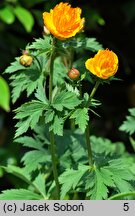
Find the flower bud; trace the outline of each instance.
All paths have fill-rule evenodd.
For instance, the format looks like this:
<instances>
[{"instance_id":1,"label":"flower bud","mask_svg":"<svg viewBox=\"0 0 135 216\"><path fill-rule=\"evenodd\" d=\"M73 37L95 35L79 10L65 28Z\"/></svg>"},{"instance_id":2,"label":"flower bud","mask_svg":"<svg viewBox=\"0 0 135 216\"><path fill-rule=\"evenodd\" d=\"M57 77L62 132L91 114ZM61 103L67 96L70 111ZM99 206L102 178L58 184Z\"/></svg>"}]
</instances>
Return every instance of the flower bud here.
<instances>
[{"instance_id":1,"label":"flower bud","mask_svg":"<svg viewBox=\"0 0 135 216\"><path fill-rule=\"evenodd\" d=\"M73 80L75 80L79 78L80 74L80 73L76 68L72 68L68 73L68 77Z\"/></svg>"},{"instance_id":2,"label":"flower bud","mask_svg":"<svg viewBox=\"0 0 135 216\"><path fill-rule=\"evenodd\" d=\"M44 30L44 34L47 35L51 34L50 33L49 29L44 25L43 30Z\"/></svg>"},{"instance_id":3,"label":"flower bud","mask_svg":"<svg viewBox=\"0 0 135 216\"><path fill-rule=\"evenodd\" d=\"M30 66L31 65L33 60L32 56L24 54L21 56L20 57L20 64L22 64L24 66Z\"/></svg>"},{"instance_id":4,"label":"flower bud","mask_svg":"<svg viewBox=\"0 0 135 216\"><path fill-rule=\"evenodd\" d=\"M29 50L23 50L22 53L24 55L30 55Z\"/></svg>"}]
</instances>

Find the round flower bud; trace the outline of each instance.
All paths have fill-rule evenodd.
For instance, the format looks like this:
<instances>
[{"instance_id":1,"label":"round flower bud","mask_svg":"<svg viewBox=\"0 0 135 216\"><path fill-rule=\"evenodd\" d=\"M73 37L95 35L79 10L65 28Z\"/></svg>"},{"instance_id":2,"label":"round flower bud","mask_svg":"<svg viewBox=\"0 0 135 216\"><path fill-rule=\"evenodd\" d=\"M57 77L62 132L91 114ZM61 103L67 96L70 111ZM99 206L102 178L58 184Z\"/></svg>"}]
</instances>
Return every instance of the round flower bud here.
<instances>
[{"instance_id":1,"label":"round flower bud","mask_svg":"<svg viewBox=\"0 0 135 216\"><path fill-rule=\"evenodd\" d=\"M117 72L118 68L118 58L116 54L108 49L104 50L99 50L97 54L92 58L88 59L85 63L86 68L93 74L102 79L107 79L112 76Z\"/></svg>"},{"instance_id":2,"label":"round flower bud","mask_svg":"<svg viewBox=\"0 0 135 216\"><path fill-rule=\"evenodd\" d=\"M79 78L80 74L80 73L76 68L72 68L68 73L68 77L73 80L75 80Z\"/></svg>"},{"instance_id":3,"label":"round flower bud","mask_svg":"<svg viewBox=\"0 0 135 216\"><path fill-rule=\"evenodd\" d=\"M20 56L20 64L22 64L24 66L30 66L31 65L33 60L32 56L24 54L25 55Z\"/></svg>"}]
</instances>

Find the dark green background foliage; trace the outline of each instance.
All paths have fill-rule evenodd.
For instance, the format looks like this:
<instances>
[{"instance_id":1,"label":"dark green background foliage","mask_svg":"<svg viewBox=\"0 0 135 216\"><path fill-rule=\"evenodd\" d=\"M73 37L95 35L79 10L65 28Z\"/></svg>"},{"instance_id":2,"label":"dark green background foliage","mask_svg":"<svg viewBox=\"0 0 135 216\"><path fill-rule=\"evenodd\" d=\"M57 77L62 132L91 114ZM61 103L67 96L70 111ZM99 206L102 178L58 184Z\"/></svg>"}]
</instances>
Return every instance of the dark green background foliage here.
<instances>
[{"instance_id":1,"label":"dark green background foliage","mask_svg":"<svg viewBox=\"0 0 135 216\"><path fill-rule=\"evenodd\" d=\"M63 165L63 169L67 169L60 179L63 188L62 199L68 190L75 187L74 182L70 182L66 185L67 176L73 175L76 171L76 184L80 181L78 188L79 193L81 193L81 188L85 186L80 180L83 175L87 183L85 187L86 191L90 188L92 199L106 199L108 192L107 187L119 188L119 192L123 192L125 186L130 192L133 188L126 181L132 181L133 177L129 173L123 174L124 167L116 172L117 165L123 162L128 157L132 154L135 149L134 137L135 127L135 112L130 109L128 114L128 108L135 107L135 62L134 58L135 42L135 1L132 0L128 1L109 1L105 0L101 1L93 0L89 1L85 0L72 1L72 0L68 2L75 6L82 7L83 15L86 19L85 36L95 38L105 47L111 49L116 52L119 58L119 70L116 76L123 81L114 81L109 85L100 86L98 90L97 97L102 103L102 107L98 108L98 113L101 117L100 118L91 113L92 124L92 134L109 138L112 142L123 141L129 153L125 152L123 144L116 146L109 143L111 141L98 140L103 150L100 154L107 150L106 155L109 155L112 151L112 160L109 159L106 161L101 157L102 170L93 172L89 178L98 179L96 186L90 185L86 176L87 166L83 165L80 170L75 171L68 167L68 161L79 161L85 164L86 160L86 149L82 147L78 151L81 155L76 155L75 149L79 134L71 138L68 129L63 138L63 142L65 154L62 157ZM33 42L33 38L42 38L43 30L43 26L42 13L54 7L59 1L36 0L4 0L0 2L0 75L14 59L16 56L20 56L22 50L29 43ZM3 175L4 170L0 169L1 184L0 191L12 188L27 188L26 185L30 183L30 178L27 172L21 170L16 170L15 164L21 166L20 158L29 171L36 171L39 162L43 164L45 155L48 163L45 168L46 169L49 167L50 159L47 152L43 149L42 142L43 137L37 137L38 141L41 145L36 146L36 142L33 137L25 137L25 141L21 142L21 138L17 138L13 143L13 139L15 131L14 127L17 122L13 117L13 113L6 113L0 109L0 163L4 166L8 164L11 168ZM15 105L11 104L11 110L15 109L26 102L26 95L30 96L37 84L34 80L37 80L34 76L34 68L31 68L33 78L30 74L24 75L18 74L15 80L22 78L22 83L16 87L16 91L24 91ZM41 182L41 188L38 189L45 199L49 197L50 191L46 192L43 181L43 175L38 175L36 179L33 179L32 187L37 188L38 182ZM40 199L38 195L24 189L20 194L25 194L26 198L31 199L35 198ZM91 136L95 156L95 160L98 162L99 153L98 146L94 145L96 137ZM110 175L114 175L116 179L120 178L117 172L121 173L121 180L124 186L119 185L119 181L114 181L110 179L107 183L106 180ZM38 156L39 161L31 167L29 162L30 154ZM67 150L66 152L67 138L75 139L71 148L71 152ZM83 92L91 91L91 83L85 80L84 83ZM37 108L45 109L45 100L42 104L36 104ZM83 58L84 54L80 50L77 54L76 58ZM29 88L24 87L28 85L29 79L33 79L33 83ZM38 98L42 90L40 86L36 93ZM18 97L17 93L13 93L13 103ZM86 51L85 58L89 58L91 51ZM27 150L26 146L33 149L22 157ZM9 82L9 77L7 73L2 76ZM103 185L101 194L97 193L98 189ZM42 82L42 74L38 79L38 83ZM130 142L126 132L132 135ZM119 155L124 155L120 162L118 158ZM56 134L61 135L61 127L58 132L56 130ZM57 140L58 149L61 150L61 145L59 148L59 140ZM117 151L115 163L113 162L114 156ZM15 172L19 179L11 174ZM38 134L38 127L33 133ZM131 115L125 120L125 115ZM59 64L59 59L57 59L56 65ZM80 70L83 69L80 62ZM55 82L59 82L57 76ZM60 158L63 152L59 152ZM32 129L36 126L31 124ZM127 165L130 167L129 159ZM50 121L47 117L45 121ZM19 143L23 143L23 148ZM73 158L70 157L72 151ZM14 86L14 80L11 85ZM122 126L123 119L125 121ZM97 50L99 49L97 43ZM34 164L34 158L32 159Z\"/></svg>"}]
</instances>

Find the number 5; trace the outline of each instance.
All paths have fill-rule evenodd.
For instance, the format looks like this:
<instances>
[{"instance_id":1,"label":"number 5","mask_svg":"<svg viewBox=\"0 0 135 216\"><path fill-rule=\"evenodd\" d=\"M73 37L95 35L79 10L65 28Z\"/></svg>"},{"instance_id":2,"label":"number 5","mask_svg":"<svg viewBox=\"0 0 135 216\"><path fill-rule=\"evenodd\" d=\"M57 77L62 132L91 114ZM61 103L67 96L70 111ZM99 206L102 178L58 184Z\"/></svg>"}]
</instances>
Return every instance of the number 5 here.
<instances>
[{"instance_id":1,"label":"number 5","mask_svg":"<svg viewBox=\"0 0 135 216\"><path fill-rule=\"evenodd\" d=\"M123 209L124 211L128 211L129 209L129 203L124 203Z\"/></svg>"}]
</instances>

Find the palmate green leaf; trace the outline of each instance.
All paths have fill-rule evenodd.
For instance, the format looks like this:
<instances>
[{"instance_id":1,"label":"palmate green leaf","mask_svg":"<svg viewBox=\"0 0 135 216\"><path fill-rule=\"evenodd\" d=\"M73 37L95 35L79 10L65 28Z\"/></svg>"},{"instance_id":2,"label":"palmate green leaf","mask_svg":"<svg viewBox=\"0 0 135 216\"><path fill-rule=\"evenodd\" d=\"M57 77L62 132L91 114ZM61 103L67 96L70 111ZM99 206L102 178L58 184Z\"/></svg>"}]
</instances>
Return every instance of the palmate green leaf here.
<instances>
[{"instance_id":1,"label":"palmate green leaf","mask_svg":"<svg viewBox=\"0 0 135 216\"><path fill-rule=\"evenodd\" d=\"M15 134L15 138L21 135L26 132L28 131L26 130L28 130L30 126L31 118L27 118L29 119L23 121L19 121L16 125L16 127L19 129L17 129Z\"/></svg>"},{"instance_id":2,"label":"palmate green leaf","mask_svg":"<svg viewBox=\"0 0 135 216\"><path fill-rule=\"evenodd\" d=\"M33 182L32 182L30 174L26 168L21 168L16 166L8 165L8 167L2 167L5 171L12 174L17 177L21 179L29 185L34 187L34 190L35 188L37 192L39 192L45 199L45 181L43 175L39 173L39 174ZM40 180L40 184L39 182Z\"/></svg>"},{"instance_id":3,"label":"palmate green leaf","mask_svg":"<svg viewBox=\"0 0 135 216\"><path fill-rule=\"evenodd\" d=\"M93 51L93 52L103 49L103 46L98 42L96 38L83 38L75 37L70 39L69 39L65 41L62 41L62 44L63 48L72 47L76 49L77 50L81 49L82 48L84 49Z\"/></svg>"},{"instance_id":4,"label":"palmate green leaf","mask_svg":"<svg viewBox=\"0 0 135 216\"><path fill-rule=\"evenodd\" d=\"M73 109L81 103L81 100L79 100L76 94L72 92L68 92L65 90L63 91L62 91L55 96L53 101L52 105L56 110L61 111L64 109L62 108Z\"/></svg>"},{"instance_id":5,"label":"palmate green leaf","mask_svg":"<svg viewBox=\"0 0 135 216\"><path fill-rule=\"evenodd\" d=\"M130 110L129 108L129 113L133 116L135 117L135 108L131 108Z\"/></svg>"},{"instance_id":6,"label":"palmate green leaf","mask_svg":"<svg viewBox=\"0 0 135 216\"><path fill-rule=\"evenodd\" d=\"M126 117L126 119L120 127L119 129L122 131L124 131L130 134L131 136L134 132L135 134L135 108L130 109L128 110L130 114L130 115Z\"/></svg>"},{"instance_id":7,"label":"palmate green leaf","mask_svg":"<svg viewBox=\"0 0 135 216\"><path fill-rule=\"evenodd\" d=\"M89 166L84 165L80 165L78 168L78 170L71 169L67 169L60 177L60 183L62 184L61 191L61 199L64 199L65 196L71 189L75 189L77 186L79 182L85 173L89 170Z\"/></svg>"},{"instance_id":8,"label":"palmate green leaf","mask_svg":"<svg viewBox=\"0 0 135 216\"><path fill-rule=\"evenodd\" d=\"M112 176L112 172L109 170L103 167L101 167L100 170L100 174L105 185L109 187L115 187L114 180L113 182Z\"/></svg>"},{"instance_id":9,"label":"palmate green leaf","mask_svg":"<svg viewBox=\"0 0 135 216\"><path fill-rule=\"evenodd\" d=\"M71 118L75 119L75 124L77 124L82 131L83 132L84 132L88 123L89 118L88 113L88 108L82 108L84 109L78 108L80 109L76 109L73 113L70 118L73 119Z\"/></svg>"},{"instance_id":10,"label":"palmate green leaf","mask_svg":"<svg viewBox=\"0 0 135 216\"><path fill-rule=\"evenodd\" d=\"M34 19L32 15L29 11L24 8L20 6L17 6L14 8L14 12L19 21L21 22L27 32L31 32L32 28L34 24Z\"/></svg>"},{"instance_id":11,"label":"palmate green leaf","mask_svg":"<svg viewBox=\"0 0 135 216\"><path fill-rule=\"evenodd\" d=\"M16 59L15 57L15 61L11 63L11 65L7 67L5 71L3 72L6 73L11 73L9 74L13 73L17 71L24 70L26 69L25 66L21 65L19 61L19 60L18 56Z\"/></svg>"},{"instance_id":12,"label":"palmate green leaf","mask_svg":"<svg viewBox=\"0 0 135 216\"><path fill-rule=\"evenodd\" d=\"M79 164L77 163L86 164L88 163L88 158L87 153L85 140L84 133L79 129L77 130L75 130L74 134L69 130L64 130L63 136L61 137L57 136L55 137L57 148L58 158L59 156L60 160L61 167L63 167L63 169L68 168L74 166Z\"/></svg>"},{"instance_id":13,"label":"palmate green leaf","mask_svg":"<svg viewBox=\"0 0 135 216\"><path fill-rule=\"evenodd\" d=\"M42 85L44 80L43 71L40 71L36 62L29 67L25 67L20 64L19 59L20 58L16 58L16 61L12 63L11 64L5 71L5 73L15 73L9 78L13 81L11 81L12 91L12 102L15 103L18 98L19 98L21 93L25 90L27 91L27 96L30 96L37 87L37 86ZM42 57L41 55L38 59L42 64ZM45 61L47 61L47 60L44 56Z\"/></svg>"},{"instance_id":14,"label":"palmate green leaf","mask_svg":"<svg viewBox=\"0 0 135 216\"><path fill-rule=\"evenodd\" d=\"M39 173L39 174L35 179L33 182L33 185L36 186L36 187L41 194L43 195L44 199L47 199L46 191L45 182L45 178L43 174Z\"/></svg>"},{"instance_id":15,"label":"palmate green leaf","mask_svg":"<svg viewBox=\"0 0 135 216\"><path fill-rule=\"evenodd\" d=\"M43 122L45 121L41 122L40 122L37 124L36 125L33 130L34 130L35 134L34 133L34 137L39 138L37 139L41 140L41 142L45 144L50 145L50 139L49 130L49 126L48 125Z\"/></svg>"},{"instance_id":16,"label":"palmate green leaf","mask_svg":"<svg viewBox=\"0 0 135 216\"><path fill-rule=\"evenodd\" d=\"M125 147L123 143L121 142L114 142L116 143L110 142L112 141L106 138L102 137L91 136L90 139L91 144L93 152L99 154L105 153L103 154L108 155L108 154L112 155L114 154L116 155L120 155L124 154L125 150Z\"/></svg>"},{"instance_id":17,"label":"palmate green leaf","mask_svg":"<svg viewBox=\"0 0 135 216\"><path fill-rule=\"evenodd\" d=\"M100 50L104 49L103 48L103 46L95 39L97 38L86 38L86 43L85 48L88 50L95 51L93 52Z\"/></svg>"},{"instance_id":18,"label":"palmate green leaf","mask_svg":"<svg viewBox=\"0 0 135 216\"><path fill-rule=\"evenodd\" d=\"M80 95L79 90L78 91L77 87L73 87L73 86L67 83L66 84L66 90L67 88L68 92L72 92L76 94L78 97Z\"/></svg>"},{"instance_id":19,"label":"palmate green leaf","mask_svg":"<svg viewBox=\"0 0 135 216\"><path fill-rule=\"evenodd\" d=\"M2 191L2 194L0 194L0 200L39 200L43 199L43 197L29 190L23 189L10 189L12 190L8 190Z\"/></svg>"},{"instance_id":20,"label":"palmate green leaf","mask_svg":"<svg viewBox=\"0 0 135 216\"><path fill-rule=\"evenodd\" d=\"M52 37L50 36L44 36L44 38L35 39L35 40L32 44L27 46L27 49L33 49L38 50L39 53L46 52L50 51L52 47L51 43L52 45Z\"/></svg>"},{"instance_id":21,"label":"palmate green leaf","mask_svg":"<svg viewBox=\"0 0 135 216\"><path fill-rule=\"evenodd\" d=\"M20 96L22 92L26 89L26 80L24 75L20 74L19 76L19 73L16 77L16 75L11 76L10 78L14 80L10 83L13 88L12 87L12 91L11 93L12 103L15 103Z\"/></svg>"},{"instance_id":22,"label":"palmate green leaf","mask_svg":"<svg viewBox=\"0 0 135 216\"><path fill-rule=\"evenodd\" d=\"M6 81L0 76L0 107L2 107L5 111L9 111L10 109L9 105L10 99L10 93L8 85Z\"/></svg>"},{"instance_id":23,"label":"palmate green leaf","mask_svg":"<svg viewBox=\"0 0 135 216\"><path fill-rule=\"evenodd\" d=\"M70 136L71 141L69 140L68 142L70 146L70 156L72 160L73 161L75 162L73 163L79 164L77 163L87 164L88 162L87 152L85 140L84 134L84 132L82 136L76 133L75 132L74 137L71 133Z\"/></svg>"},{"instance_id":24,"label":"palmate green leaf","mask_svg":"<svg viewBox=\"0 0 135 216\"><path fill-rule=\"evenodd\" d=\"M131 161L127 158L121 158L117 159L111 160L109 162L109 166L107 168L114 174L112 175L117 175L117 177L128 181L135 180L135 177L130 170L131 164L132 166L132 161Z\"/></svg>"},{"instance_id":25,"label":"palmate green leaf","mask_svg":"<svg viewBox=\"0 0 135 216\"><path fill-rule=\"evenodd\" d=\"M59 117L56 115L55 114L54 120L49 128L49 131L53 131L54 133L55 134L59 136L63 136L63 130L64 120L60 117Z\"/></svg>"},{"instance_id":26,"label":"palmate green leaf","mask_svg":"<svg viewBox=\"0 0 135 216\"><path fill-rule=\"evenodd\" d=\"M122 131L124 131L130 134L131 136L135 131L135 117L131 116L127 116L126 119L120 127L119 129Z\"/></svg>"},{"instance_id":27,"label":"palmate green leaf","mask_svg":"<svg viewBox=\"0 0 135 216\"><path fill-rule=\"evenodd\" d=\"M95 165L95 169L86 177L86 181L85 188L88 192L87 191L87 196L91 198L89 199L99 200L103 199L107 199L110 188L112 188L115 190L113 191L122 192L128 192L133 190L134 189L131 183L131 181L135 181L135 176L131 173L130 168L131 164L130 160L127 159L129 158L121 158L110 160L109 161L109 157L107 161L106 159L106 165L101 163L99 165L97 164ZM98 160L99 161L100 160L101 161L100 157Z\"/></svg>"},{"instance_id":28,"label":"palmate green leaf","mask_svg":"<svg viewBox=\"0 0 135 216\"><path fill-rule=\"evenodd\" d=\"M88 198L90 195L90 199L93 200L99 200L106 199L109 191L108 190L106 185L104 181L104 179L101 173L97 168L93 173L93 176L90 176L89 180L90 183L89 186L90 186L89 191L87 194ZM86 187L88 183L87 181L86 185ZM90 181L92 181L91 183ZM108 175L107 176L108 178Z\"/></svg>"},{"instance_id":29,"label":"palmate green leaf","mask_svg":"<svg viewBox=\"0 0 135 216\"><path fill-rule=\"evenodd\" d=\"M49 151L43 150L32 150L34 151L30 151L26 153L25 154L22 159L21 161L23 162L25 166L25 170L30 173L30 172L34 171L40 167L38 166L42 163L47 163L49 162L50 164L51 158L48 152Z\"/></svg>"},{"instance_id":30,"label":"palmate green leaf","mask_svg":"<svg viewBox=\"0 0 135 216\"><path fill-rule=\"evenodd\" d=\"M16 101L20 96L22 92L26 90L27 94L27 98L28 97L39 87L40 89L44 87L41 87L45 81L46 78L44 73L45 71L45 66L48 60L46 56L45 55L41 55L37 57L39 64L34 58L34 64L33 64L29 67L25 67L20 64L19 62L19 58L16 58L16 61L11 64L5 71L5 73L13 73L10 78L11 79L12 93L12 102L15 103ZM39 65L40 62L40 67ZM40 91L41 93L41 90Z\"/></svg>"},{"instance_id":31,"label":"palmate green leaf","mask_svg":"<svg viewBox=\"0 0 135 216\"><path fill-rule=\"evenodd\" d=\"M24 70L19 71L15 74L10 77L11 81L12 79L11 86L13 87L12 92L12 98L13 104L19 98L21 93L25 90L27 91L27 96L29 97L35 90L38 86L42 86L44 79L43 73L40 73L38 69L34 66L28 69L28 68Z\"/></svg>"},{"instance_id":32,"label":"palmate green leaf","mask_svg":"<svg viewBox=\"0 0 135 216\"><path fill-rule=\"evenodd\" d=\"M40 141L36 136L35 139L32 137L27 136L23 136L23 137L16 138L14 141L18 143L24 144L23 145L24 147L35 148L33 149L39 150L43 150L43 147L44 143Z\"/></svg>"},{"instance_id":33,"label":"palmate green leaf","mask_svg":"<svg viewBox=\"0 0 135 216\"><path fill-rule=\"evenodd\" d=\"M20 107L15 110L16 113L15 118L15 119L19 119L19 121L16 125L17 129L16 131L15 138L21 135L27 131L29 127L32 129L33 129L38 122L41 115L42 115L43 111L47 109L48 105L48 101L45 103L38 101L34 100L36 101L29 102L24 104Z\"/></svg>"},{"instance_id":34,"label":"palmate green leaf","mask_svg":"<svg viewBox=\"0 0 135 216\"><path fill-rule=\"evenodd\" d=\"M34 100L30 102L28 102L24 104L20 107L15 110L16 114L15 119L22 119L30 116L30 118L33 114L35 116L36 113L37 115L37 116L39 115L37 114L41 112L41 114L43 110L46 110L48 106L48 105L47 101L46 103L39 102L41 101ZM40 117L37 117L37 120L38 118Z\"/></svg>"},{"instance_id":35,"label":"palmate green leaf","mask_svg":"<svg viewBox=\"0 0 135 216\"><path fill-rule=\"evenodd\" d=\"M21 93L25 90L27 91L27 95L28 97L34 92L37 87L42 85L44 79L43 74L42 74L34 80L33 81L30 77L29 78L27 73L27 75L25 74L22 75L21 73L22 78L20 80L20 77L15 76L17 77L14 78L18 77L16 78L18 79L14 79L14 80L11 84L13 87L12 96L13 100L12 98L13 102L14 102L18 99ZM19 83L21 83L20 86L19 88ZM30 71L33 72L35 71ZM18 96L17 94L18 91ZM21 82L22 80L22 84ZM45 98L45 95L44 96Z\"/></svg>"},{"instance_id":36,"label":"palmate green leaf","mask_svg":"<svg viewBox=\"0 0 135 216\"><path fill-rule=\"evenodd\" d=\"M37 99L45 104L48 104L48 100L46 96L44 87L40 84L39 83L37 90L35 94L35 96Z\"/></svg>"},{"instance_id":37,"label":"palmate green leaf","mask_svg":"<svg viewBox=\"0 0 135 216\"><path fill-rule=\"evenodd\" d=\"M22 65L21 63L20 65L20 58L18 57L16 57L14 62L11 63L10 66L9 66L5 69L4 73L8 73L10 74L20 71L24 70L25 72L25 69L28 74L29 72L29 70L37 70L37 74L36 76L40 76L38 75L42 72L39 69L39 65L37 61L35 59L34 60L33 58L34 64L31 64L31 65L27 67ZM36 57L39 62L41 66L42 71L43 71L46 63L47 63L48 59L48 58L45 54L45 53L41 55L37 57ZM32 52L31 50L31 54L33 57L34 58L35 55L37 55L37 50L36 52ZM33 75L32 73L31 76L35 78L35 73L34 76ZM27 50L27 47L26 48Z\"/></svg>"},{"instance_id":38,"label":"palmate green leaf","mask_svg":"<svg viewBox=\"0 0 135 216\"><path fill-rule=\"evenodd\" d=\"M120 177L116 178L118 177L114 175L116 188L118 192L122 192L120 193L126 192L130 192L128 191L132 192L134 189L134 188L131 184L131 183L123 179L118 178Z\"/></svg>"},{"instance_id":39,"label":"palmate green leaf","mask_svg":"<svg viewBox=\"0 0 135 216\"><path fill-rule=\"evenodd\" d=\"M64 131L63 136L59 137L60 136L56 136L55 139L57 147L57 154L61 157L65 153L68 148L69 151L68 145L69 147L70 142L72 145L71 134L70 130L64 129Z\"/></svg>"},{"instance_id":40,"label":"palmate green leaf","mask_svg":"<svg viewBox=\"0 0 135 216\"><path fill-rule=\"evenodd\" d=\"M45 179L43 174L39 173L39 175L34 179L36 180L32 181L31 178L29 171L25 168L21 168L16 166L8 165L8 167L4 167L2 166L3 169L7 172L12 174L17 177L21 179L29 185L35 187L33 188L37 190L36 191L40 193L44 198L45 200L46 196L45 183Z\"/></svg>"},{"instance_id":41,"label":"palmate green leaf","mask_svg":"<svg viewBox=\"0 0 135 216\"><path fill-rule=\"evenodd\" d=\"M73 67L76 68L81 72L83 72L81 74L81 78L82 80L86 78L87 78L87 75L90 79L92 77L90 76L89 75L89 74L85 66L85 63L87 59L87 57L83 56L84 57L81 56L80 58L73 62Z\"/></svg>"},{"instance_id":42,"label":"palmate green leaf","mask_svg":"<svg viewBox=\"0 0 135 216\"><path fill-rule=\"evenodd\" d=\"M71 38L70 38L66 40L60 41L59 42L59 43L62 47L66 49L69 48L76 48L74 49L82 48L85 43L85 40L84 39L80 39L80 38L76 36Z\"/></svg>"},{"instance_id":43,"label":"palmate green leaf","mask_svg":"<svg viewBox=\"0 0 135 216\"><path fill-rule=\"evenodd\" d=\"M60 87L59 87L56 85L53 90L52 93L52 102L54 98L60 91Z\"/></svg>"},{"instance_id":44,"label":"palmate green leaf","mask_svg":"<svg viewBox=\"0 0 135 216\"><path fill-rule=\"evenodd\" d=\"M57 150L59 157L63 157L60 160L61 166L66 167L68 167L79 163L86 164L88 163L88 159L87 152L86 143L85 139L84 134L80 129L78 129L74 131L74 135L71 131L65 129L62 137L56 137ZM92 147L93 156L97 166L99 166L106 165L110 159L118 157L125 154L125 147L123 143L119 142L114 143L109 140L102 137L90 136L90 140ZM62 149L61 147L61 142L63 145ZM72 163L73 160L73 165Z\"/></svg>"},{"instance_id":45,"label":"palmate green leaf","mask_svg":"<svg viewBox=\"0 0 135 216\"><path fill-rule=\"evenodd\" d=\"M46 124L52 121L54 118L55 113L54 110L50 109L47 111L46 110L45 117L45 122Z\"/></svg>"},{"instance_id":46,"label":"palmate green leaf","mask_svg":"<svg viewBox=\"0 0 135 216\"><path fill-rule=\"evenodd\" d=\"M130 166L132 165L128 164L128 160L126 159L114 159L116 160L111 160L108 167L105 167L105 169L107 169L112 173L112 177L117 191L120 192L128 192L133 190L133 186L131 185L130 181L135 181L135 176L131 173L130 168Z\"/></svg>"},{"instance_id":47,"label":"palmate green leaf","mask_svg":"<svg viewBox=\"0 0 135 216\"><path fill-rule=\"evenodd\" d=\"M69 149L62 155L61 156L59 162L60 160L60 166L64 169L70 168L72 163L71 152ZM64 146L64 142L61 142L60 145L62 143Z\"/></svg>"},{"instance_id":48,"label":"palmate green leaf","mask_svg":"<svg viewBox=\"0 0 135 216\"><path fill-rule=\"evenodd\" d=\"M31 179L30 174L27 172L28 171L23 168L17 167L18 166L9 165L6 167L2 167L5 171L12 174L17 177L21 179L28 184L31 184Z\"/></svg>"}]
</instances>

